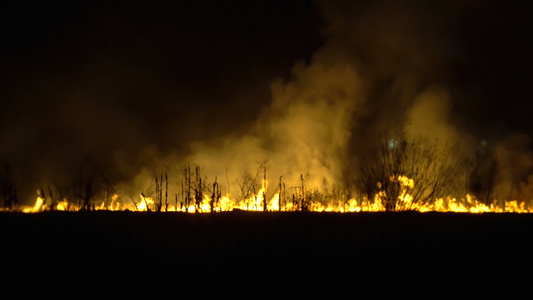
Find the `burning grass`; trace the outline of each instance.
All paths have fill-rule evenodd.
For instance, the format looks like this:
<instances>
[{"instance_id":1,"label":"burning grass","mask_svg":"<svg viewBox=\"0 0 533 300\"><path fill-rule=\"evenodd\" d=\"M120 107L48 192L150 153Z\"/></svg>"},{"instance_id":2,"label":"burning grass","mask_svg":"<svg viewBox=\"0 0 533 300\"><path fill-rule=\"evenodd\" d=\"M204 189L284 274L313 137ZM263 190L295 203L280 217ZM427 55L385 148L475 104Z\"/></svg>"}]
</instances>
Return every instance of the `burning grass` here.
<instances>
[{"instance_id":1,"label":"burning grass","mask_svg":"<svg viewBox=\"0 0 533 300\"><path fill-rule=\"evenodd\" d=\"M301 192L297 195L293 194L291 199L281 188L267 199L267 192L268 181L264 180L259 191L249 194L249 197L241 200L232 199L229 195L223 196L219 193L211 196L207 193L201 193L196 196L197 200L193 203L185 202L189 205L176 201L174 205L167 203L162 206L162 198L158 202L152 198L141 193L137 201L130 197L131 203L124 203L118 194L114 194L109 202L105 200L95 205L88 207L69 202L66 198L61 201L47 204L45 197L39 192L33 207L21 207L20 211L27 213L34 213L52 210L63 211L98 210L121 211L154 211L200 213L225 212L234 210L257 211L282 211L287 212L296 211L333 212L376 212L391 211L386 205L391 201L384 191L379 192L371 202L364 197L360 201L354 198L342 200L335 199L321 195L320 200L312 200L317 194ZM395 200L395 207L392 211L446 212L485 213L529 213L532 209L524 203L516 200L506 201L495 200L489 204L479 201L473 196L469 194L459 199L451 197L433 199L422 203L415 202L410 192L414 188L415 182L411 179L404 176L397 178L391 178L391 182L398 183L400 192ZM305 191L303 185L300 191ZM288 198L289 200L281 201Z\"/></svg>"},{"instance_id":2,"label":"burning grass","mask_svg":"<svg viewBox=\"0 0 533 300\"><path fill-rule=\"evenodd\" d=\"M495 154L483 148L475 154L456 159L451 157L456 149L436 139L419 136L410 137L409 131L399 133L374 135L360 151L353 153L343 175L333 176L333 170L302 174L266 159L258 162L254 176L249 165L238 178L235 171L225 173L225 180L219 181L221 166L216 164L209 166L219 172L211 171L207 177L206 170L197 165L162 165L160 171L149 175L145 173L132 183L123 183L127 188L121 191L120 185L114 184L101 169L92 164L85 165L71 178L72 184L60 186L54 182L45 189L38 189L34 206L20 207L9 166L3 173L0 187L3 192L4 210L25 212L98 210L209 213L227 212L232 210L289 212L294 211L335 212L371 212L394 211L494 213L529 213L532 208L531 195L523 184L517 184L515 176L509 176L514 182L498 185L503 174L498 165Z\"/></svg>"}]
</instances>

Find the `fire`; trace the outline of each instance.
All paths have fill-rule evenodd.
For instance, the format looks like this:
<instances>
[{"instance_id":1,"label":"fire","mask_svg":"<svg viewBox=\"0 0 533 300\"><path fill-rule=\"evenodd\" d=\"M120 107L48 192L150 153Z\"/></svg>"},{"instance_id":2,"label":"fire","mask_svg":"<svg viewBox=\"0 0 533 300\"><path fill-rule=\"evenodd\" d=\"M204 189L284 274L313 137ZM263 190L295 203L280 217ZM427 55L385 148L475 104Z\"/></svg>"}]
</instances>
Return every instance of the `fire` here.
<instances>
[{"instance_id":1,"label":"fire","mask_svg":"<svg viewBox=\"0 0 533 300\"><path fill-rule=\"evenodd\" d=\"M200 212L211 212L210 208L210 204L209 204L211 200L208 195L204 195L204 196L201 202L200 207Z\"/></svg>"},{"instance_id":2,"label":"fire","mask_svg":"<svg viewBox=\"0 0 533 300\"><path fill-rule=\"evenodd\" d=\"M279 193L276 193L269 202L267 209L273 211L278 211L280 207L280 204Z\"/></svg>"},{"instance_id":3,"label":"fire","mask_svg":"<svg viewBox=\"0 0 533 300\"><path fill-rule=\"evenodd\" d=\"M416 186L415 180L403 175L389 177L391 182L398 183L400 188L396 202L398 207L421 212L449 212L472 213L529 213L532 208L527 206L525 202L520 202L516 200L502 201L499 206L496 200L489 204L478 201L474 196L466 194L464 198L458 198L449 196L445 198L438 198L423 204L417 203L411 193ZM232 199L231 195L219 196L214 203L209 194L204 194L201 202L191 204L187 207L177 207L169 205L160 210L170 212L201 213L230 211L237 209L251 211L295 211L301 209L293 195L293 201L286 201L282 204L280 199L291 199L278 191L268 198L268 181L264 179L258 192L252 193L245 199L238 202ZM349 213L386 211L384 200L388 196L384 191L379 191L372 200L364 197L360 199L352 198L344 200L310 201L307 206L307 211L322 212L336 212ZM119 201L119 195L114 193L109 204L105 200L98 206L94 207L95 210L109 210L114 211L123 210L140 211L138 212L152 211L156 207L154 199L141 193L139 202L127 205ZM40 190L38 190L36 200L33 206L20 209L24 212L33 213L44 211L48 209L62 211L76 211L82 208L70 202L65 198L57 202L54 207L46 206L46 201ZM379 187L382 183L377 183Z\"/></svg>"},{"instance_id":4,"label":"fire","mask_svg":"<svg viewBox=\"0 0 533 300\"><path fill-rule=\"evenodd\" d=\"M67 199L63 199L63 200L57 203L56 210L63 211L67 211L69 208L69 201L68 203Z\"/></svg>"},{"instance_id":5,"label":"fire","mask_svg":"<svg viewBox=\"0 0 533 300\"><path fill-rule=\"evenodd\" d=\"M219 204L219 211L230 211L233 209L234 203L235 202L230 199L229 195L225 195L227 196L222 197Z\"/></svg>"},{"instance_id":6,"label":"fire","mask_svg":"<svg viewBox=\"0 0 533 300\"><path fill-rule=\"evenodd\" d=\"M153 201L152 197L148 197L141 193L140 196L142 201L136 206L137 211L148 211L150 206L152 206L154 203L154 199Z\"/></svg>"},{"instance_id":7,"label":"fire","mask_svg":"<svg viewBox=\"0 0 533 300\"><path fill-rule=\"evenodd\" d=\"M45 200L42 195L40 190L37 190L37 197L34 205L32 206L34 207L26 207L22 208L22 212L27 213L35 213L40 212L44 210L44 206Z\"/></svg>"},{"instance_id":8,"label":"fire","mask_svg":"<svg viewBox=\"0 0 533 300\"><path fill-rule=\"evenodd\" d=\"M262 187L259 191L258 193L253 193L249 198L244 200L239 203L239 209L253 211L258 211L262 210L263 201L265 197L267 183L268 182L264 181L262 183Z\"/></svg>"},{"instance_id":9,"label":"fire","mask_svg":"<svg viewBox=\"0 0 533 300\"><path fill-rule=\"evenodd\" d=\"M43 206L44 200L44 199L40 194L40 192L38 192L38 194L37 199L33 208L31 211L31 212L35 213L41 211Z\"/></svg>"},{"instance_id":10,"label":"fire","mask_svg":"<svg viewBox=\"0 0 533 300\"><path fill-rule=\"evenodd\" d=\"M120 210L119 202L116 200L120 197L119 196L118 194L114 194L111 199L111 201L109 205L107 205L107 201L104 200L98 208L97 206L97 210L108 210L115 211ZM141 195L141 200L143 196L144 198L144 195Z\"/></svg>"},{"instance_id":11,"label":"fire","mask_svg":"<svg viewBox=\"0 0 533 300\"><path fill-rule=\"evenodd\" d=\"M274 194L268 201L267 198L267 191L268 181L263 179L261 189L256 193L251 194L248 198L244 200L239 202L239 206L234 207L242 210L253 211L280 211L280 197L279 192ZM281 210L292 210L290 205Z\"/></svg>"}]
</instances>

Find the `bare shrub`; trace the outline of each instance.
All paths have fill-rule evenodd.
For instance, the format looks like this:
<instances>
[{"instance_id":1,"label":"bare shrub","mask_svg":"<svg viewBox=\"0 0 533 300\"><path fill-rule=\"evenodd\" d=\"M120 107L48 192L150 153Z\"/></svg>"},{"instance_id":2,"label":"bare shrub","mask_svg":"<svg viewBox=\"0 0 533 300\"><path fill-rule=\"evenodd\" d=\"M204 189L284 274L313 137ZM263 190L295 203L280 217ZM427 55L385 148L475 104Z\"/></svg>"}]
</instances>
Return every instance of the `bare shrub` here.
<instances>
[{"instance_id":1,"label":"bare shrub","mask_svg":"<svg viewBox=\"0 0 533 300\"><path fill-rule=\"evenodd\" d=\"M379 201L386 211L392 211L413 210L432 201L437 197L442 196L457 170L451 155L454 150L453 146L441 144L438 139L430 139L422 136L409 140L404 132L391 137L383 134L374 134L369 137L366 145L352 155L353 167L350 183L357 192L370 202Z\"/></svg>"}]
</instances>

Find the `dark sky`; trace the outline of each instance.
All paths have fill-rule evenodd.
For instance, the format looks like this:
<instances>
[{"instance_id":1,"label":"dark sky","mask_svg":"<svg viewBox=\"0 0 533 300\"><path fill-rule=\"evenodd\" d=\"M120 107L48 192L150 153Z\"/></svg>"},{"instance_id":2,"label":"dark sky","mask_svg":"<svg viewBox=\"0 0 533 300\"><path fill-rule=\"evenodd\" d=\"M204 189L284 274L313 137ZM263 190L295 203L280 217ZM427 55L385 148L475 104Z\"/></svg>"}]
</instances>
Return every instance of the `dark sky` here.
<instances>
[{"instance_id":1,"label":"dark sky","mask_svg":"<svg viewBox=\"0 0 533 300\"><path fill-rule=\"evenodd\" d=\"M296 62L310 63L313 53L336 38L330 27L333 22L327 12L330 5L339 10L349 5L342 20L373 18L365 12L379 10L379 3L388 1L337 1L316 3L312 1L262 1L176 1L172 4L158 2L116 1L5 1L1 4L0 91L0 158L16 167L21 182L39 182L58 179L49 174L64 174L81 156L93 159L120 177L127 177L144 164L151 164L153 155L188 152L190 141L217 140L229 135L238 135L247 131L271 100L270 85L277 77L290 81L291 70ZM438 26L426 27L421 16L415 27L430 31L422 37L436 49L451 48L454 55L441 61L446 65L435 65L434 81L447 87L453 100L453 111L473 134L496 139L513 131L533 135L532 109L533 23L531 6L517 1L436 1L430 5L422 1L407 1L410 12L427 18L431 24L441 22ZM366 41L364 33L353 43L363 77L380 62L373 52L375 40ZM395 36L395 25L381 29Z\"/></svg>"},{"instance_id":2,"label":"dark sky","mask_svg":"<svg viewBox=\"0 0 533 300\"><path fill-rule=\"evenodd\" d=\"M469 112L476 121L479 117L481 126L501 126L502 130L523 132L529 135L533 134L533 125L530 121L530 113L533 106L533 92L530 87L530 83L533 78L533 59L531 55L533 48L533 21L531 17L533 6L527 2L504 3L500 1L488 1L478 7L464 20L459 33L461 45L465 55L459 66L456 79L463 89L475 90L480 95L464 101L473 101L473 106L469 103L464 106L470 106Z\"/></svg>"},{"instance_id":3,"label":"dark sky","mask_svg":"<svg viewBox=\"0 0 533 300\"><path fill-rule=\"evenodd\" d=\"M2 50L2 77L7 95L17 110L12 111L21 118L27 109L58 104L62 106L67 97L84 98L88 101L104 102L128 116L146 120L138 130L146 130L145 136L150 139L166 135L160 131L175 130L164 125L165 120L172 119L171 124L185 124L192 122L222 122L231 127L243 117L248 122L269 99L269 84L276 77L289 75L290 68L296 60L309 58L322 42L319 35L320 15L307 1L284 2L268 1L251 3L247 1L183 1L173 5L127 2L110 4L96 1L78 2L57 4L16 3L3 10L4 35ZM209 134L220 129L191 126L188 131L178 130L185 135ZM22 101L30 101L25 106L17 104ZM179 118L187 119L176 123ZM224 114L219 113L222 106Z\"/></svg>"}]
</instances>

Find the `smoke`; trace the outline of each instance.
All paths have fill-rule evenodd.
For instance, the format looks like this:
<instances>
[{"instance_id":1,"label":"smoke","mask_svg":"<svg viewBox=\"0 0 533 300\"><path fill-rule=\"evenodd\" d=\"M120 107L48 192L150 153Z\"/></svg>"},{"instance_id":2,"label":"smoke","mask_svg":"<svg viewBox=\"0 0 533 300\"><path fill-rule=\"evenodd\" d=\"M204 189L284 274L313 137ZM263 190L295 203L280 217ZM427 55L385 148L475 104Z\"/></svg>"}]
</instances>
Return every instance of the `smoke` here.
<instances>
[{"instance_id":1,"label":"smoke","mask_svg":"<svg viewBox=\"0 0 533 300\"><path fill-rule=\"evenodd\" d=\"M303 174L307 175L310 186L321 189L344 182L343 176L353 168L348 162L350 153L369 144L366 140L372 132L388 130L392 132L394 126L408 126L413 137L421 135L441 140L443 144L463 142L461 130L449 121L452 103L445 88L434 88L441 80L445 80L448 72L446 65L454 59L456 51L450 36L443 35L447 28L442 19L427 14L436 13L432 10L420 12L424 7L402 6L392 2L383 2L367 7L339 2L328 2L319 5L330 23L324 31L326 42L313 56L309 63L299 62L294 66L289 80L277 80L271 85L272 103L263 109L256 122L250 125L248 133L237 137L230 137L220 144L213 145L208 142L196 143L185 160L202 166L205 175L211 178L229 173L232 182L245 173L254 174L260 163L268 160L269 178L277 179L281 176L291 185L296 185Z\"/></svg>"},{"instance_id":2,"label":"smoke","mask_svg":"<svg viewBox=\"0 0 533 300\"><path fill-rule=\"evenodd\" d=\"M229 139L219 148L198 144L193 147L192 154L187 160L205 167L212 176L229 173L234 181L243 173L255 174L259 162L267 160L269 177L278 179L282 175L284 180L295 185L302 176L310 175L309 183L318 188L322 188L324 183L331 184L338 182L341 178L343 158L350 135L349 129L352 115L361 100L360 95L360 81L354 69L341 61L334 63L323 61L321 54L317 52L309 66L298 64L293 68L291 80L287 82L279 80L272 84L272 103L263 113L256 123L250 127L250 133L235 139Z\"/></svg>"},{"instance_id":3,"label":"smoke","mask_svg":"<svg viewBox=\"0 0 533 300\"><path fill-rule=\"evenodd\" d=\"M372 149L369 142L376 132L392 137L397 131L405 131L411 141L421 137L438 141L444 147L453 146L452 160L458 164L480 151L480 141L487 141L501 168L501 180L494 193L498 196L530 194L531 157L527 135L479 134L480 122L486 118L470 114L484 101L481 94L473 96L465 88L469 83L458 83L463 66L469 58L461 33L482 3L454 1L318 1L312 10L305 1L294 7L281 7L287 11L295 10L279 20L284 26L263 32L260 25L273 26L271 21L253 17L264 15L254 5L249 18L232 9L227 16L198 7L184 7L179 19L157 10L144 19L132 9L117 21L112 10L73 43L61 44L50 51L55 55L34 59L30 74L8 64L14 71L12 82L25 81L24 92L6 93L4 98L13 99L5 111L18 117L3 116L1 138L4 143L0 156L14 166L20 181L35 189L53 182L69 187L80 165L89 165L117 186L122 196L134 196L152 189L154 176L162 171L170 171L172 194L179 194L178 182L185 166L199 166L208 182L216 180L235 195L236 183L245 174L257 174L260 167L267 167L268 181L275 182L281 177L288 187L297 185L303 176L311 188L323 189L345 183L347 174L353 171L352 156ZM324 19L295 23L314 14L316 8ZM80 28L93 15L80 14ZM320 38L303 38L311 31L320 31ZM248 18L258 22L250 34ZM130 28L127 24L134 20L141 22ZM309 24L322 28L302 29ZM71 37L68 30L57 35ZM105 35L105 43L97 43Z\"/></svg>"},{"instance_id":4,"label":"smoke","mask_svg":"<svg viewBox=\"0 0 533 300\"><path fill-rule=\"evenodd\" d=\"M533 194L533 156L531 152L528 148L531 138L523 134L515 133L507 136L499 143L494 151L497 160L499 164L499 183L495 190L495 197L498 199L515 199L521 201L531 201Z\"/></svg>"},{"instance_id":5,"label":"smoke","mask_svg":"<svg viewBox=\"0 0 533 300\"><path fill-rule=\"evenodd\" d=\"M323 31L326 38L324 46L318 50L308 64L299 62L294 67L289 81L275 81L272 86L272 102L244 137L227 140L222 147L212 148L207 145L197 145L187 160L196 162L219 174L226 172L238 177L243 171L253 173L254 163L268 158L270 178L284 176L285 180L295 185L302 174L308 174L312 186L323 189L333 184L345 182L345 175L354 171L349 158L352 153L360 153L370 146L369 140L375 132L390 134L404 130L409 141L438 141L435 152L447 156L441 158L456 170L456 182L463 182L451 188L461 193L469 191L464 183L470 171L460 166L480 150L478 145L481 138L474 135L465 127L464 117L455 113L452 95L459 87L453 85L454 66L461 62L462 50L458 42L456 18L464 16L473 8L469 5L445 5L441 3L424 4L416 1L408 2L383 1L360 4L330 1L319 5L330 24ZM496 155L503 169L501 176L512 178L530 171L525 169L520 171L513 167L500 149ZM532 156L523 147L517 159ZM496 191L509 184L499 181ZM494 197L503 195L495 192Z\"/></svg>"}]
</instances>

